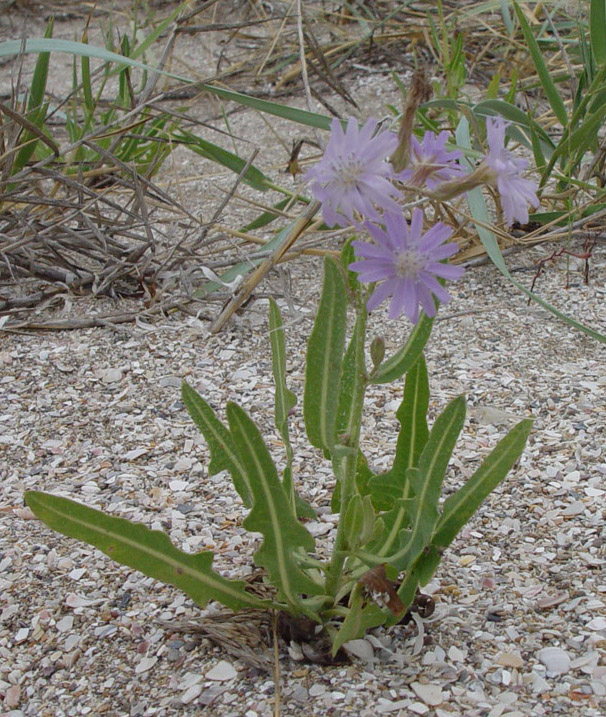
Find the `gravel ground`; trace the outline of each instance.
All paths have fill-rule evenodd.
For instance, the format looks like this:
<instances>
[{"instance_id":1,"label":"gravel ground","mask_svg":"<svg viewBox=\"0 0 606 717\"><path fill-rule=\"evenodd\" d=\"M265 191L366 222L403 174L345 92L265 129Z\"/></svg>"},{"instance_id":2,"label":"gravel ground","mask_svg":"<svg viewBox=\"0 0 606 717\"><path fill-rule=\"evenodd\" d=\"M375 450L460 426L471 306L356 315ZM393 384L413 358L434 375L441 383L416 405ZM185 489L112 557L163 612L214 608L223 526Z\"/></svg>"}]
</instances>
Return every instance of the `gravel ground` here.
<instances>
[{"instance_id":1,"label":"gravel ground","mask_svg":"<svg viewBox=\"0 0 606 717\"><path fill-rule=\"evenodd\" d=\"M177 630L184 621L203 622L204 613L177 591L112 563L96 550L54 534L23 508L23 490L43 488L168 531L173 541L185 550L215 549L217 567L229 576L249 573L252 547L241 526L244 511L224 475L207 476L208 453L179 399L179 383L184 376L220 413L226 400L239 400L255 417L281 461L280 443L271 423L273 398L266 321L267 301L257 300L219 336L209 336L205 323L178 313L145 325L66 332L0 335L0 698L5 715L271 715L275 707L275 673L256 668L197 633ZM322 667L298 662L283 648L279 664L280 713L324 715L606 715L606 599L604 513L606 489L604 348L527 302L490 266L470 270L453 291L453 302L442 309L427 353L434 413L461 391L469 396L468 420L446 483L452 488L461 482L518 417L533 416L536 424L521 463L446 553L443 564L428 588L438 605L431 619L372 634L349 665ZM606 331L606 255L602 246L593 253L589 286L583 284L581 266L550 265L536 286L542 296L598 330ZM309 333L320 273L317 261L299 262L291 268L293 315L285 305L290 386L301 395L302 341ZM332 485L328 466L303 441L299 409L295 417L296 475L302 494L321 510L312 527L322 545L330 543L334 523L326 509ZM372 388L365 425L365 449L374 467L387 466L393 451L401 384ZM509 266L530 281L534 260L549 253L542 247L513 256ZM71 311L83 314L116 310L111 301L71 297ZM384 322L378 310L372 328L395 347L407 326ZM265 288L280 295L284 283L274 275Z\"/></svg>"}]
</instances>

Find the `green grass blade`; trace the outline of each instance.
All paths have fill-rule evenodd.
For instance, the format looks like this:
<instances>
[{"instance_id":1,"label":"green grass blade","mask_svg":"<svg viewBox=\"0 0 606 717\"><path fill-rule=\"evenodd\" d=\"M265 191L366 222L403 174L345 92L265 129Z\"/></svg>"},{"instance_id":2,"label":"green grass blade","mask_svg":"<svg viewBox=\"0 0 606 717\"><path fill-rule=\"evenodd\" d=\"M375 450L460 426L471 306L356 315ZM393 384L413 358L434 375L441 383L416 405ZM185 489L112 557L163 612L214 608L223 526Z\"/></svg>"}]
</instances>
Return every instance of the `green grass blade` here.
<instances>
[{"instance_id":1,"label":"green grass blade","mask_svg":"<svg viewBox=\"0 0 606 717\"><path fill-rule=\"evenodd\" d=\"M308 343L303 406L304 420L307 434L311 444L324 450L331 451L335 442L335 424L345 340L346 320L346 288L342 274L336 262L327 258L324 264L324 280L320 303L312 331Z\"/></svg>"},{"instance_id":2,"label":"green grass blade","mask_svg":"<svg viewBox=\"0 0 606 717\"><path fill-rule=\"evenodd\" d=\"M151 67L143 63L99 47L79 42L50 38L28 38L25 43L14 40L7 41L0 43L0 57L15 55L23 53L64 52L72 55L92 57L121 66L128 66L159 73L190 84L191 80L176 74Z\"/></svg>"},{"instance_id":3,"label":"green grass blade","mask_svg":"<svg viewBox=\"0 0 606 717\"><path fill-rule=\"evenodd\" d=\"M216 416L209 404L192 388L184 381L181 387L181 393L182 399L192 419L204 437L209 447L211 458L208 468L210 474L214 475L226 469L230 474L235 488L242 499L245 506L250 507L252 503L252 491L248 481L246 470L242 463L230 432Z\"/></svg>"},{"instance_id":4,"label":"green grass blade","mask_svg":"<svg viewBox=\"0 0 606 717\"><path fill-rule=\"evenodd\" d=\"M237 155L185 130L180 129L172 131L170 137L172 142L180 143L199 155L223 166L237 174L241 173L246 165L246 161ZM271 180L266 177L261 170L251 165L244 174L243 180L253 188L265 192L272 184Z\"/></svg>"},{"instance_id":5,"label":"green grass blade","mask_svg":"<svg viewBox=\"0 0 606 717\"><path fill-rule=\"evenodd\" d=\"M136 59L144 55L144 54L158 39L168 28L186 6L190 4L189 0L185 0L179 5L163 20L134 48L130 54L132 58Z\"/></svg>"},{"instance_id":6,"label":"green grass blade","mask_svg":"<svg viewBox=\"0 0 606 717\"><path fill-rule=\"evenodd\" d=\"M145 71L158 73L188 84L194 83L191 79L171 72L152 67L140 61L97 47L73 41L54 39L30 38L26 42L24 47L21 41L13 40L0 43L0 57L15 55L22 53L61 52L81 56L93 57L108 62L114 63L119 67L124 66L135 67ZM208 92L228 101L233 101L239 104L250 107L264 113L280 117L299 124L329 131L332 118L324 115L286 106L204 83L199 85L200 89Z\"/></svg>"},{"instance_id":7,"label":"green grass blade","mask_svg":"<svg viewBox=\"0 0 606 717\"><path fill-rule=\"evenodd\" d=\"M532 420L524 419L517 424L497 445L468 480L464 486L446 500L432 540L433 544L443 548L447 547L489 494L506 476L522 453L533 424Z\"/></svg>"},{"instance_id":8,"label":"green grass blade","mask_svg":"<svg viewBox=\"0 0 606 717\"><path fill-rule=\"evenodd\" d=\"M563 100L558 91L545 62L541 51L530 27L524 15L517 2L514 0L513 4L527 45L534 63L536 70L548 101L554 113L562 127L566 127L568 123L568 114Z\"/></svg>"},{"instance_id":9,"label":"green grass blade","mask_svg":"<svg viewBox=\"0 0 606 717\"><path fill-rule=\"evenodd\" d=\"M40 142L39 135L43 132L46 116L47 106L44 102L44 98L48 77L50 53L44 52L38 55L29 91L26 120L41 132L37 133L25 131L20 139L22 146L15 156L11 170L11 174L16 174L23 169L35 152ZM49 40L53 30L53 24L51 20L46 27L45 38Z\"/></svg>"},{"instance_id":10,"label":"green grass blade","mask_svg":"<svg viewBox=\"0 0 606 717\"><path fill-rule=\"evenodd\" d=\"M332 118L327 116L295 108L289 107L270 101L248 96L244 94L207 84L202 84L200 88L213 94L225 100L232 101L242 105L250 107L266 114L277 116L296 123L329 131Z\"/></svg>"},{"instance_id":11,"label":"green grass blade","mask_svg":"<svg viewBox=\"0 0 606 717\"><path fill-rule=\"evenodd\" d=\"M226 411L231 433L245 469L253 495L253 507L243 524L246 529L263 533L262 547L255 554L255 563L267 569L272 583L279 591L280 599L285 600L294 612L300 614L305 611L301 598L302 594L312 595L321 594L321 589L299 566L295 557L296 553L314 551L314 539L297 518L280 483L275 465L257 427L243 409L234 403L228 403Z\"/></svg>"},{"instance_id":12,"label":"green grass blade","mask_svg":"<svg viewBox=\"0 0 606 717\"><path fill-rule=\"evenodd\" d=\"M606 65L606 3L602 0L591 0L590 5L589 20L590 38L591 48L594 60L597 66L601 67Z\"/></svg>"},{"instance_id":13,"label":"green grass blade","mask_svg":"<svg viewBox=\"0 0 606 717\"><path fill-rule=\"evenodd\" d=\"M289 204L292 200L289 196L276 203L272 208L276 210L275 212L271 210L265 211L245 226L241 227L240 231L245 232L250 232L265 227L274 221L282 215L282 212Z\"/></svg>"},{"instance_id":14,"label":"green grass blade","mask_svg":"<svg viewBox=\"0 0 606 717\"><path fill-rule=\"evenodd\" d=\"M234 610L245 608L268 608L272 603L259 599L246 591L244 581L225 579L212 569L213 553L208 551L190 554L176 548L165 533L122 518L111 516L68 499L37 491L30 491L25 494L26 503L37 517L56 531L94 546L119 563L138 570L147 576L177 587L191 597L198 606L205 606L209 600L216 600Z\"/></svg>"}]
</instances>

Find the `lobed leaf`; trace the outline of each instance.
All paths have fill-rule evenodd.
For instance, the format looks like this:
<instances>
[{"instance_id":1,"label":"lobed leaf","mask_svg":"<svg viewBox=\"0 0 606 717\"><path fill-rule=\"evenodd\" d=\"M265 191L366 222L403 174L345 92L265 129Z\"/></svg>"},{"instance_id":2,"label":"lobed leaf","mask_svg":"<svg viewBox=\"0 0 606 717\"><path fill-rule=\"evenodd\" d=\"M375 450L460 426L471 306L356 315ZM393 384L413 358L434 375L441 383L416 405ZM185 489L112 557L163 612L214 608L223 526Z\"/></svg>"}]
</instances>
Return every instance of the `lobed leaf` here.
<instances>
[{"instance_id":1,"label":"lobed leaf","mask_svg":"<svg viewBox=\"0 0 606 717\"><path fill-rule=\"evenodd\" d=\"M65 498L38 491L28 491L25 495L26 502L35 515L50 527L67 536L84 541L97 548L117 562L138 570L148 576L177 587L191 597L197 605L204 606L210 600L217 600L230 609L237 610L244 608L267 608L272 606L271 601L261 600L245 590L245 581L226 579L212 569L213 553L208 551L190 554L176 548L165 533L125 519L112 516Z\"/></svg>"},{"instance_id":2,"label":"lobed leaf","mask_svg":"<svg viewBox=\"0 0 606 717\"><path fill-rule=\"evenodd\" d=\"M517 424L495 447L474 473L459 490L448 498L445 502L432 539L433 544L442 548L447 547L489 494L506 476L522 453L533 424L533 420L525 419Z\"/></svg>"},{"instance_id":3,"label":"lobed leaf","mask_svg":"<svg viewBox=\"0 0 606 717\"><path fill-rule=\"evenodd\" d=\"M302 571L296 559L296 553L313 551L315 543L313 537L298 520L281 483L274 463L258 429L243 409L236 404L228 403L226 411L231 433L244 467L253 496L253 507L243 524L246 529L263 533L262 547L255 554L255 563L267 569L272 583L279 591L280 598L286 601L293 612L298 615L305 610L300 594L315 595L321 593L321 587Z\"/></svg>"},{"instance_id":4,"label":"lobed leaf","mask_svg":"<svg viewBox=\"0 0 606 717\"><path fill-rule=\"evenodd\" d=\"M311 444L326 451L332 450L335 442L335 424L341 377L346 325L346 288L341 272L334 261L328 258L324 262L324 279L322 293L318 310L312 331L308 342L303 409L306 431Z\"/></svg>"},{"instance_id":5,"label":"lobed leaf","mask_svg":"<svg viewBox=\"0 0 606 717\"><path fill-rule=\"evenodd\" d=\"M409 530L399 536L403 546L394 554L386 558L385 562L401 570L407 570L416 560L426 546L430 544L433 531L438 519L438 504L441 487L451 455L458 437L463 427L465 418L465 400L462 395L451 401L435 421L419 460L418 466L407 469L407 478L414 494L410 511L412 522ZM399 527L395 524L388 538L388 542L395 543L394 531Z\"/></svg>"},{"instance_id":6,"label":"lobed leaf","mask_svg":"<svg viewBox=\"0 0 606 717\"><path fill-rule=\"evenodd\" d=\"M226 469L230 474L233 483L245 506L252 507L252 492L245 467L243 465L230 432L216 416L209 404L192 388L184 381L181 387L181 393L182 399L192 419L203 435L209 447L211 458L208 469L210 474L214 475Z\"/></svg>"},{"instance_id":7,"label":"lobed leaf","mask_svg":"<svg viewBox=\"0 0 606 717\"><path fill-rule=\"evenodd\" d=\"M416 466L429 434L426 417L429 403L429 388L427 370L423 354L419 358L406 375L403 399L396 413L400 426L393 465L389 471L371 478L369 484L369 490L376 510L391 510L398 499L408 497L406 474L408 468Z\"/></svg>"},{"instance_id":8,"label":"lobed leaf","mask_svg":"<svg viewBox=\"0 0 606 717\"><path fill-rule=\"evenodd\" d=\"M337 441L348 446L357 446L359 442L364 396L367 380L365 365L364 345L366 333L366 311L363 309L358 312L350 341L344 356L339 391L336 420L336 433Z\"/></svg>"}]
</instances>

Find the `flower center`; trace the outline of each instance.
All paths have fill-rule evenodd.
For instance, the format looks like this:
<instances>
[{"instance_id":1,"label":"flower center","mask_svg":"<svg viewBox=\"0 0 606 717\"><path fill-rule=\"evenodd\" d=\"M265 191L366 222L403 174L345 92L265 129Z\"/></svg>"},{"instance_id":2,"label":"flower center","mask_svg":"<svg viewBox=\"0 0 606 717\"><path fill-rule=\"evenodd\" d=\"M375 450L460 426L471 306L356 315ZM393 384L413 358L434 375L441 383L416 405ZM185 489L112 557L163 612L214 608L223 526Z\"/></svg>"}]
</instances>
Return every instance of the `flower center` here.
<instances>
[{"instance_id":1,"label":"flower center","mask_svg":"<svg viewBox=\"0 0 606 717\"><path fill-rule=\"evenodd\" d=\"M363 171L363 166L361 162L353 157L349 157L346 161L339 164L336 168L336 182L344 189L350 189L357 186Z\"/></svg>"},{"instance_id":2,"label":"flower center","mask_svg":"<svg viewBox=\"0 0 606 717\"><path fill-rule=\"evenodd\" d=\"M416 278L425 265L425 260L423 256L417 249L410 248L399 252L395 259L394 265L397 276L401 278Z\"/></svg>"}]
</instances>

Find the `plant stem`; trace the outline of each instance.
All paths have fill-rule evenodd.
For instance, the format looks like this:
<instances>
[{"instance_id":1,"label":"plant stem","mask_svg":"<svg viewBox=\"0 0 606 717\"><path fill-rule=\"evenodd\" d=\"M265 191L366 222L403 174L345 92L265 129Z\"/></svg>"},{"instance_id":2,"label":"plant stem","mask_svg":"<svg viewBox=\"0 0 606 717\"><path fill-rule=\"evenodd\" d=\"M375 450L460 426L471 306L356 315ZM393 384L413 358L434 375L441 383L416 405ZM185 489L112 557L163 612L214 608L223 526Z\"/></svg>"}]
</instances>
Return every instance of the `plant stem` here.
<instances>
[{"instance_id":1,"label":"plant stem","mask_svg":"<svg viewBox=\"0 0 606 717\"><path fill-rule=\"evenodd\" d=\"M339 590L344 563L348 553L346 543L346 534L344 517L348 506L355 492L355 478L357 462L357 445L356 451L347 454L342 458L334 461L336 476L341 488L340 503L340 514L332 557L326 575L326 593L331 596L335 596Z\"/></svg>"}]
</instances>

